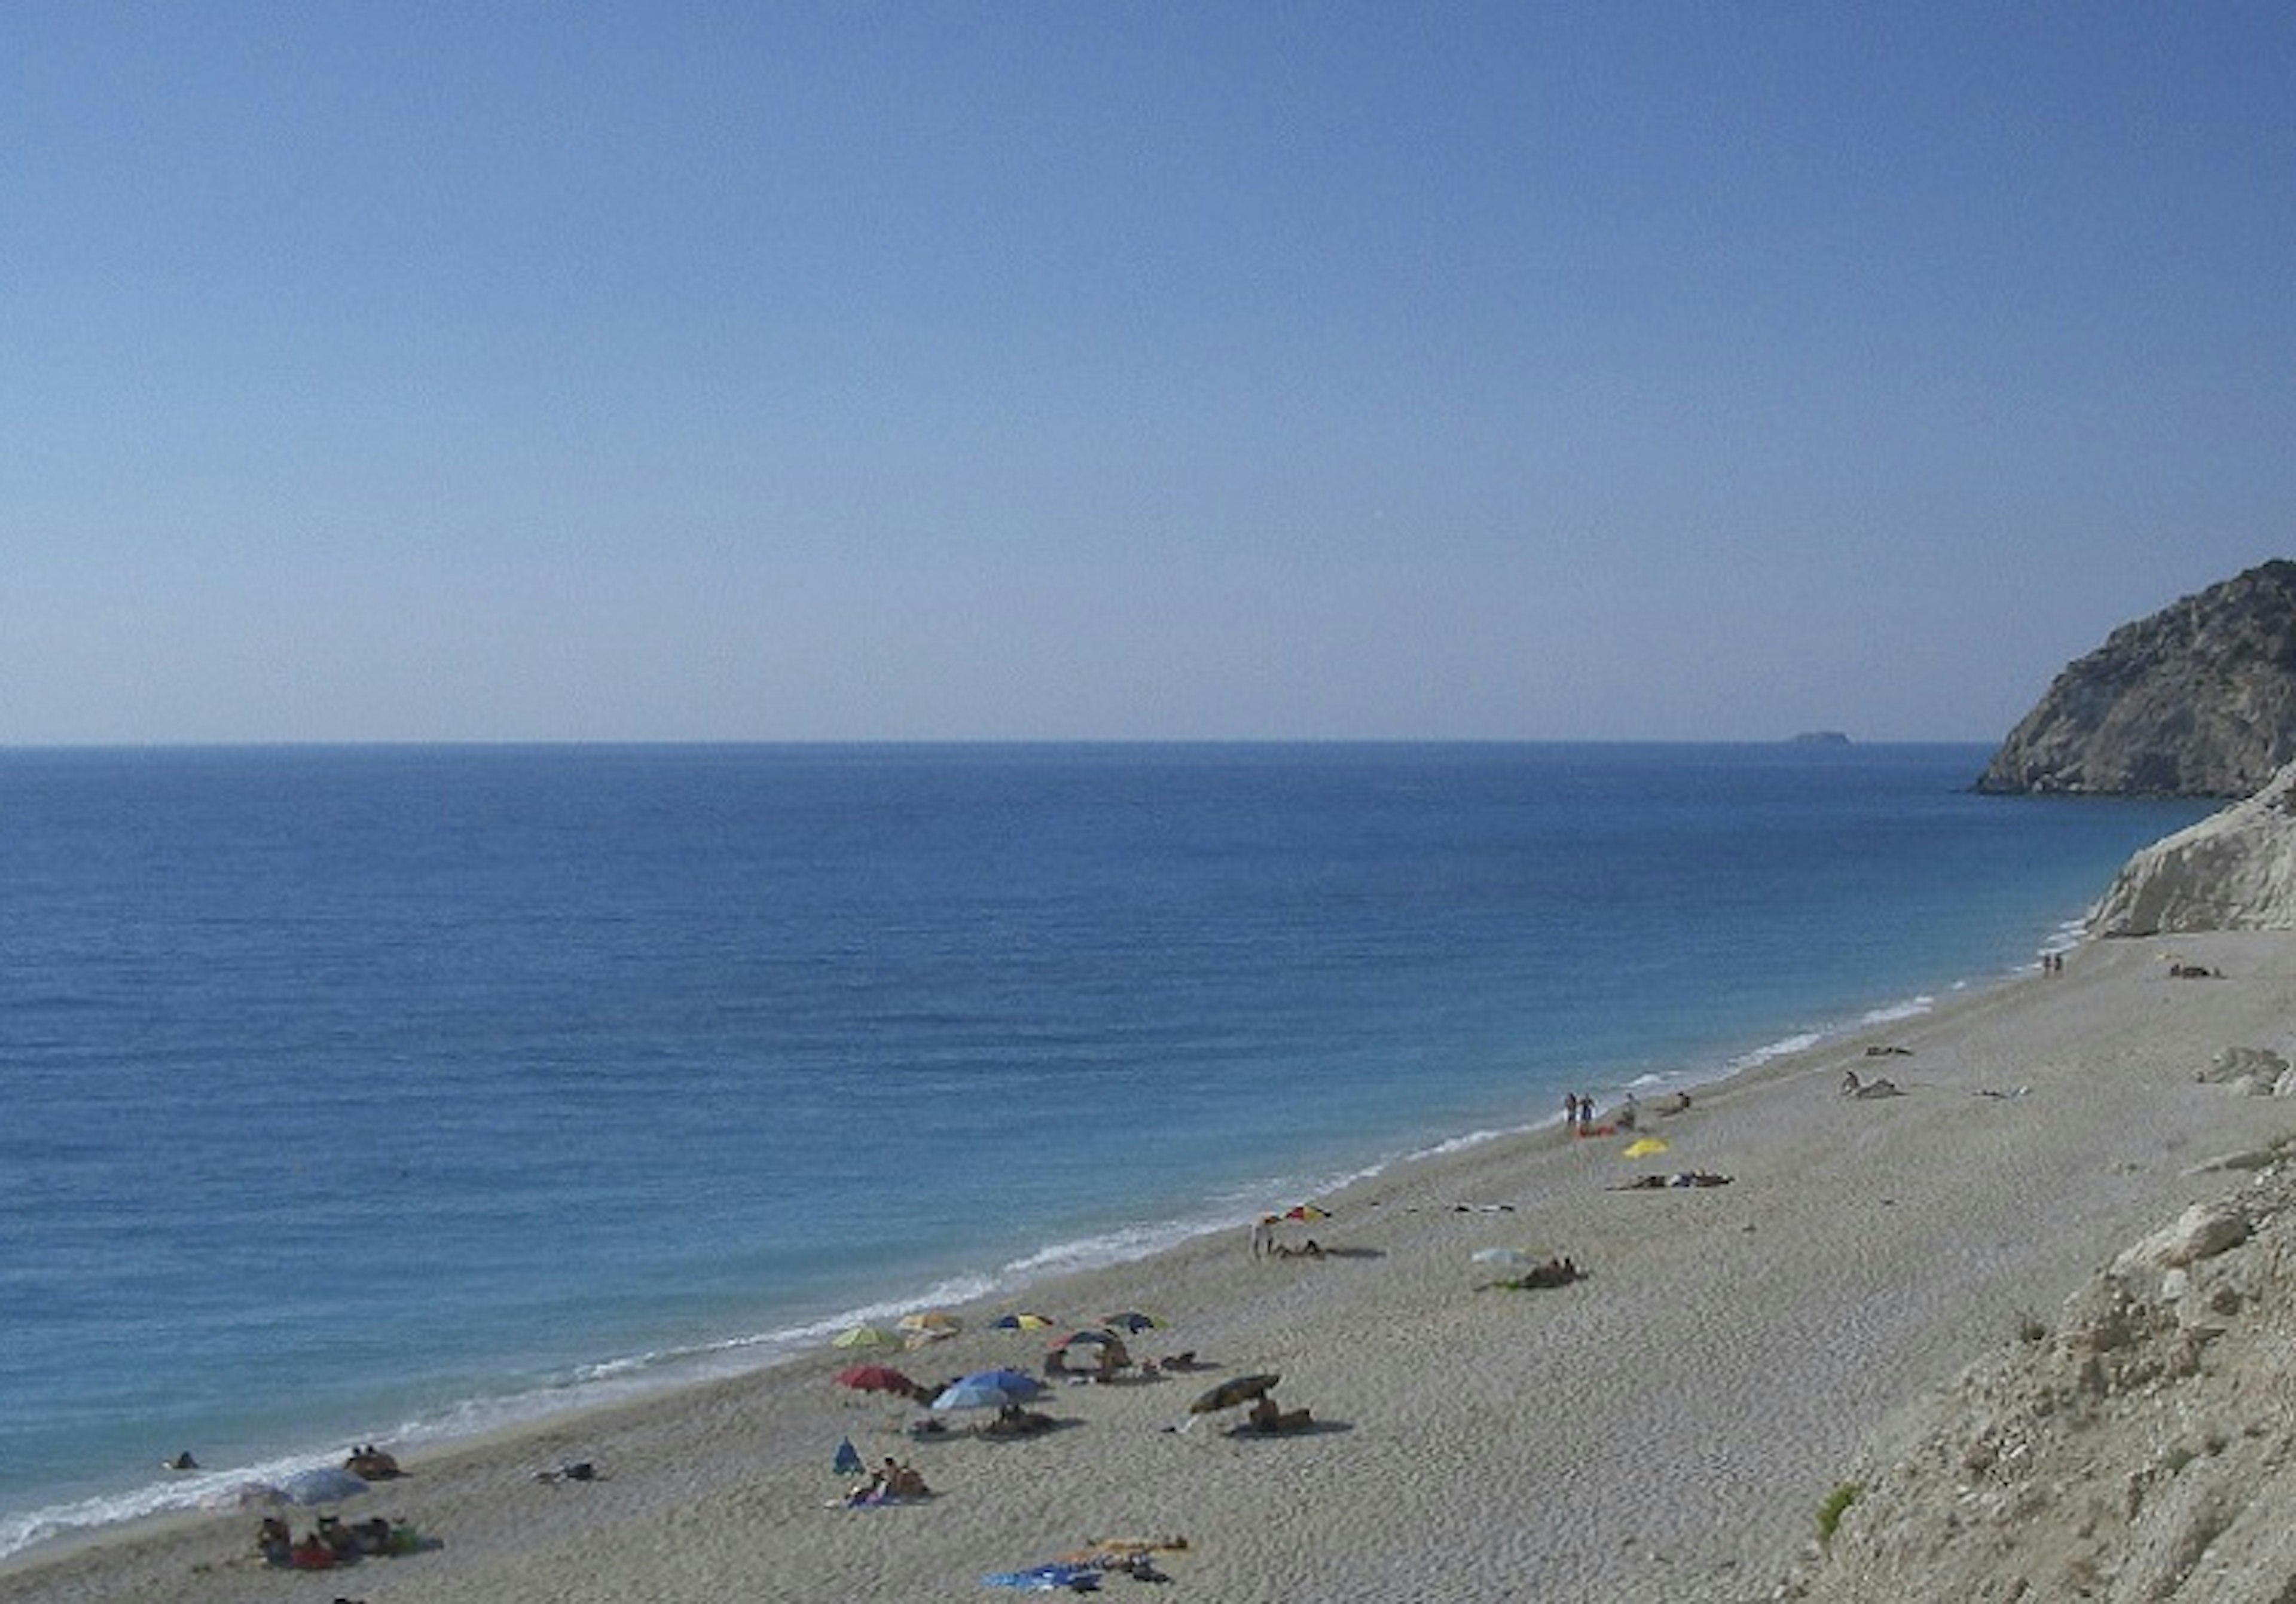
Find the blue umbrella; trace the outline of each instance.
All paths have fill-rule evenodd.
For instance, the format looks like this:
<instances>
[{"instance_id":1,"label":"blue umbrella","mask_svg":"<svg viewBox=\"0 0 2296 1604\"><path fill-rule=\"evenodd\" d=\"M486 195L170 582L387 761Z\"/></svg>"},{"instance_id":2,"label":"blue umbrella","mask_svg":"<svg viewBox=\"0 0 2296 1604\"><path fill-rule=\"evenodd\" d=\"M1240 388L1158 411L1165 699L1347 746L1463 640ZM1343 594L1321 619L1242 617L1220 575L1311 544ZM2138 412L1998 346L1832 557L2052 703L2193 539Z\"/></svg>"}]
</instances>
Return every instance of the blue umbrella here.
<instances>
[{"instance_id":1,"label":"blue umbrella","mask_svg":"<svg viewBox=\"0 0 2296 1604\"><path fill-rule=\"evenodd\" d=\"M1034 1396L1041 1386L1035 1379L1017 1371L1003 1370L975 1373L960 1379L934 1399L931 1406L935 1411L998 1408Z\"/></svg>"},{"instance_id":2,"label":"blue umbrella","mask_svg":"<svg viewBox=\"0 0 2296 1604\"><path fill-rule=\"evenodd\" d=\"M953 1384L933 1400L931 1408L937 1412L1003 1407L1017 1401L1016 1396L998 1387L976 1381L965 1380Z\"/></svg>"},{"instance_id":3,"label":"blue umbrella","mask_svg":"<svg viewBox=\"0 0 2296 1604\"><path fill-rule=\"evenodd\" d=\"M291 1474L278 1483L278 1491L286 1501L293 1504L309 1506L340 1502L366 1491L369 1484L347 1469L332 1467L317 1467Z\"/></svg>"}]
</instances>

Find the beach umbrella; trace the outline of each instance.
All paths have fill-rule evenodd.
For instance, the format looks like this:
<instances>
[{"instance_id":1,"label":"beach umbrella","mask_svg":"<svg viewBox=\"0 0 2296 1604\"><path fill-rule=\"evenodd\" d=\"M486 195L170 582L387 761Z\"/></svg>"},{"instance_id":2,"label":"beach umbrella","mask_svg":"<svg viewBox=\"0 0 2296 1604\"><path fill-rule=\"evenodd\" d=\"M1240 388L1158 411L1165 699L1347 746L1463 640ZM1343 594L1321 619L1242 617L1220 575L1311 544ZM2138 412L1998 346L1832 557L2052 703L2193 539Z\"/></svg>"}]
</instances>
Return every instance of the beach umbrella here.
<instances>
[{"instance_id":1,"label":"beach umbrella","mask_svg":"<svg viewBox=\"0 0 2296 1604\"><path fill-rule=\"evenodd\" d=\"M937 1412L1004 1407L1020 1400L1003 1389L988 1384L964 1380L953 1384L933 1399L930 1407Z\"/></svg>"},{"instance_id":2,"label":"beach umbrella","mask_svg":"<svg viewBox=\"0 0 2296 1604\"><path fill-rule=\"evenodd\" d=\"M832 1346L846 1348L895 1346L898 1340L893 1334L878 1328L864 1325L847 1330L832 1339Z\"/></svg>"},{"instance_id":3,"label":"beach umbrella","mask_svg":"<svg viewBox=\"0 0 2296 1604\"><path fill-rule=\"evenodd\" d=\"M1292 1221L1310 1222L1326 1220L1332 1217L1330 1212L1311 1203L1296 1206L1285 1212L1282 1218Z\"/></svg>"},{"instance_id":4,"label":"beach umbrella","mask_svg":"<svg viewBox=\"0 0 2296 1604\"><path fill-rule=\"evenodd\" d=\"M293 1473L278 1483L278 1492L285 1502L306 1506L338 1502L368 1490L367 1482L345 1469L322 1466Z\"/></svg>"},{"instance_id":5,"label":"beach umbrella","mask_svg":"<svg viewBox=\"0 0 2296 1604\"><path fill-rule=\"evenodd\" d=\"M893 1393L912 1395L917 1389L917 1384L905 1373L880 1363L849 1366L837 1374L835 1380L838 1385L857 1391Z\"/></svg>"},{"instance_id":6,"label":"beach umbrella","mask_svg":"<svg viewBox=\"0 0 2296 1604\"><path fill-rule=\"evenodd\" d=\"M941 1311L926 1311L903 1316L898 1322L899 1330L907 1334L907 1346L914 1347L955 1336L963 1329L962 1320L955 1314Z\"/></svg>"},{"instance_id":7,"label":"beach umbrella","mask_svg":"<svg viewBox=\"0 0 2296 1604\"><path fill-rule=\"evenodd\" d=\"M1235 1407L1259 1398L1273 1389L1281 1379L1278 1374L1266 1373L1235 1378L1214 1387L1191 1403L1188 1412L1194 1414L1209 1413Z\"/></svg>"},{"instance_id":8,"label":"beach umbrella","mask_svg":"<svg viewBox=\"0 0 2296 1604\"><path fill-rule=\"evenodd\" d=\"M934 1399L930 1406L936 1411L1000 1408L1033 1397L1041 1386L1034 1379L1015 1371L1004 1370L974 1373L955 1382Z\"/></svg>"},{"instance_id":9,"label":"beach umbrella","mask_svg":"<svg viewBox=\"0 0 2296 1604\"><path fill-rule=\"evenodd\" d=\"M1165 1322L1147 1313L1136 1311L1127 1311L1103 1315L1101 1323L1105 1327L1136 1334L1144 1330L1162 1327Z\"/></svg>"},{"instance_id":10,"label":"beach umbrella","mask_svg":"<svg viewBox=\"0 0 2296 1604\"><path fill-rule=\"evenodd\" d=\"M1020 1312L1004 1313L991 1322L993 1329L1013 1330L1032 1330L1050 1328L1054 1322L1049 1318L1035 1313Z\"/></svg>"},{"instance_id":11,"label":"beach umbrella","mask_svg":"<svg viewBox=\"0 0 2296 1604\"><path fill-rule=\"evenodd\" d=\"M1623 1156L1629 1158L1636 1158L1665 1153L1669 1150L1669 1144L1662 1139L1652 1137L1645 1137L1636 1140L1623 1150Z\"/></svg>"},{"instance_id":12,"label":"beach umbrella","mask_svg":"<svg viewBox=\"0 0 2296 1604\"><path fill-rule=\"evenodd\" d=\"M1121 1338L1115 1333L1105 1330L1082 1330L1065 1334L1050 1344L1048 1351L1057 1353L1076 1346L1095 1346L1120 1348L1124 1346Z\"/></svg>"}]
</instances>

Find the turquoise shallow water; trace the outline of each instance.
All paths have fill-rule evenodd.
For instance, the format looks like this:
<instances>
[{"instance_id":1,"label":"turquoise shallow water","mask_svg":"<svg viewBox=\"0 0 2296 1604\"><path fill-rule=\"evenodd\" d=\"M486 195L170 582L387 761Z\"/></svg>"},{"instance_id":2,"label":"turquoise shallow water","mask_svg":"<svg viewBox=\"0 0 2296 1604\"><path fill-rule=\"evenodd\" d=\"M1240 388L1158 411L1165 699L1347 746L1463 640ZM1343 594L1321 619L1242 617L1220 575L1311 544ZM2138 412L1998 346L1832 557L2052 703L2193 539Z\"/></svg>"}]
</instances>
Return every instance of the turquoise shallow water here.
<instances>
[{"instance_id":1,"label":"turquoise shallow water","mask_svg":"<svg viewBox=\"0 0 2296 1604\"><path fill-rule=\"evenodd\" d=\"M388 749L0 752L0 1552L373 1439L447 1436L674 1376L766 1362L851 1319L1132 1254L1446 1140L1550 1118L1564 1092L1713 1076L1783 1043L2006 974L2061 935L2132 848L2200 815L2197 806L1975 798L1981 747L1523 746ZM189 1444L212 1474L184 1482L152 1468Z\"/></svg>"}]
</instances>

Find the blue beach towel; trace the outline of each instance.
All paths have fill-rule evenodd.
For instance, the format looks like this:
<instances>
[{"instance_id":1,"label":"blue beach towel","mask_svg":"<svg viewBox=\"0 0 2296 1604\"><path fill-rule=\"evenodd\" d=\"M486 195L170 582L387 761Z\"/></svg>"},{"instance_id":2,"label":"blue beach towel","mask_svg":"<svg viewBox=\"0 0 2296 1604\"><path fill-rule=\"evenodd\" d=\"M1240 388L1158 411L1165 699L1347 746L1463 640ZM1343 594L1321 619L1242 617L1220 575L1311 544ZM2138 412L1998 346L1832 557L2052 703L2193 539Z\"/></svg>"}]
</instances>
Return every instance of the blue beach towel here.
<instances>
[{"instance_id":1,"label":"blue beach towel","mask_svg":"<svg viewBox=\"0 0 2296 1604\"><path fill-rule=\"evenodd\" d=\"M1091 1567L1059 1564L1048 1564L1028 1570L984 1575L981 1582L984 1586L1003 1586L1022 1591L1054 1591L1064 1589L1076 1592L1098 1591L1102 1579L1102 1572Z\"/></svg>"}]
</instances>

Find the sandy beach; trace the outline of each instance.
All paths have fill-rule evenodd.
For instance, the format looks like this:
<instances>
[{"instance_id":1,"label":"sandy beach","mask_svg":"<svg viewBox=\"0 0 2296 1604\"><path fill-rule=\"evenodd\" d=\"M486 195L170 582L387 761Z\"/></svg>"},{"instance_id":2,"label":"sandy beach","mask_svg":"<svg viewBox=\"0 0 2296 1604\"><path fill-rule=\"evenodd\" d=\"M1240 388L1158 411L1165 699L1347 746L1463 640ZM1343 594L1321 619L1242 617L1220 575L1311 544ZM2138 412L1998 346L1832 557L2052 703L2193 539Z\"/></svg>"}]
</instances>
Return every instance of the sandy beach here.
<instances>
[{"instance_id":1,"label":"sandy beach","mask_svg":"<svg viewBox=\"0 0 2296 1604\"><path fill-rule=\"evenodd\" d=\"M210 1514L21 1559L0 1572L0 1596L26 1604L573 1601L997 1598L982 1575L1028 1568L1111 1538L1185 1539L1156 1558L1174 1596L1238 1600L1766 1599L1809 1536L1827 1492L1887 1457L1919 1401L2061 1301L2112 1255L2194 1200L2237 1189L2244 1176L2210 1163L2296 1130L2296 1109L2194 1081L2220 1049L2296 1041L2296 937L2243 934L2088 945L2057 975L2035 975L1698 1091L1689 1110L1642 1121L1670 1150L1629 1161L1626 1136L1575 1139L1554 1129L1411 1166L1326 1199L1331 1219L1285 1230L1331 1252L1257 1261L1242 1232L1029 1291L1024 1303L1069 1327L1136 1307L1167 1322L1133 1341L1142 1359L1193 1350L1204 1369L1152 1379L1056 1386L1039 1404L1060 1426L1025 1441L905 1436L908 1411L833 1386L848 1351L449 1452L405 1455L409 1475L344 1506L346 1517L403 1517L439 1541L430 1551L308 1575L268 1568L252 1555L255 1514ZM1037 1371L1049 1334L988 1330L1001 1305L965 1310L962 1336L889 1361L930 1379L1002 1363ZM1186 1406L1223 1378L1280 1371L1279 1403L1314 1412L1315 1430L1239 1439ZM934 1494L916 1503L847 1510L832 1455L845 1436L872 1462L896 1454L922 1472ZM1496 1289L1479 1248L1569 1255L1587 1275L1562 1289ZM1731 1185L1616 1191L1639 1174L1725 1173ZM1902 1096L1852 1100L1840 1092L1845 1071L1894 1080ZM538 1482L535 1473L572 1460L594 1464L596 1480ZM2172 978L2169 955L2221 975Z\"/></svg>"}]
</instances>

